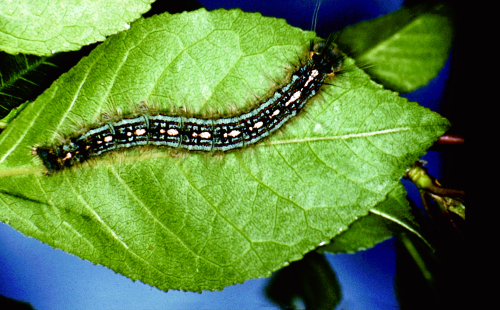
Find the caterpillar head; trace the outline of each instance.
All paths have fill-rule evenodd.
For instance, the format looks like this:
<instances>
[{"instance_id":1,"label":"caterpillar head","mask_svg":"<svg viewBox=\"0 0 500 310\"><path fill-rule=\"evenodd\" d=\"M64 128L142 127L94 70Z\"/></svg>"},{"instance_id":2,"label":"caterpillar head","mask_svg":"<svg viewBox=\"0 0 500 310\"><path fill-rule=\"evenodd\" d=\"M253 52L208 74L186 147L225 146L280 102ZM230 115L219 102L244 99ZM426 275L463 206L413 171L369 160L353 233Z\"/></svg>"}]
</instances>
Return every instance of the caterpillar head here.
<instances>
[{"instance_id":1,"label":"caterpillar head","mask_svg":"<svg viewBox=\"0 0 500 310\"><path fill-rule=\"evenodd\" d=\"M344 57L332 44L330 37L327 41L323 41L316 43L312 46L311 53L311 57L316 64L318 69L319 70L331 76L338 72L342 69L344 61Z\"/></svg>"}]
</instances>

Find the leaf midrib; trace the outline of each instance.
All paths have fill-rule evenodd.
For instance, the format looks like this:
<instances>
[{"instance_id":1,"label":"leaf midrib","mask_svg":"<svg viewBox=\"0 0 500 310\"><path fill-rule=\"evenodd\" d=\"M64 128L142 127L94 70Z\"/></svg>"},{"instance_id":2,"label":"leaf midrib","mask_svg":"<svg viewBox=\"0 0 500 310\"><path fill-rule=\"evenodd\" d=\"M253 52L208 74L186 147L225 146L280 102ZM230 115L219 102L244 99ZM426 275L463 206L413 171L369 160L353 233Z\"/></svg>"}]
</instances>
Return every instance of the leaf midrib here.
<instances>
[{"instance_id":1,"label":"leaf midrib","mask_svg":"<svg viewBox=\"0 0 500 310\"><path fill-rule=\"evenodd\" d=\"M401 127L376 131L342 135L338 136L331 136L311 138L284 140L280 140L268 142L264 142L259 145L262 147L301 143L306 143L322 141L344 140L374 136L393 133L403 132L411 130L415 128L408 127ZM42 172L43 169L36 167L32 168L24 168L4 170L0 171L0 177L15 176ZM154 153L150 155L141 154L140 157L143 160L148 159L161 158L169 156L168 153ZM136 161L138 156L127 156L121 160L122 163L132 161ZM110 163L115 162L111 159L103 159L101 163Z\"/></svg>"},{"instance_id":2,"label":"leaf midrib","mask_svg":"<svg viewBox=\"0 0 500 310\"><path fill-rule=\"evenodd\" d=\"M387 134L408 131L414 129L411 127L398 127L400 128L395 128L375 131L371 132L367 132L354 134L349 134L337 136L330 136L313 138L309 138L286 140L281 140L264 143L263 146L270 145L288 144L313 142L320 141L343 140L354 138L360 138L379 135L382 134ZM421 127L423 126L418 126Z\"/></svg>"}]
</instances>

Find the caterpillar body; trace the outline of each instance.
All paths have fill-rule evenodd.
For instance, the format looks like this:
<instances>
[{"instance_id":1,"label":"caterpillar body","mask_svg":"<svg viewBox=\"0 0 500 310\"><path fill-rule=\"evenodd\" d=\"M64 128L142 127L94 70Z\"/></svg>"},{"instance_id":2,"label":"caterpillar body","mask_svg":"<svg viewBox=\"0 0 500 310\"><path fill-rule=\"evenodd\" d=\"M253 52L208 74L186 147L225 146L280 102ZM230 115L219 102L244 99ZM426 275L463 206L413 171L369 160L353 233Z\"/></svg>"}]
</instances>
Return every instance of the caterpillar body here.
<instances>
[{"instance_id":1,"label":"caterpillar body","mask_svg":"<svg viewBox=\"0 0 500 310\"><path fill-rule=\"evenodd\" d=\"M306 62L293 73L288 83L279 89L268 99L260 103L255 109L234 117L220 118L202 118L179 116L172 116L161 112L123 118L116 121L103 123L93 127L81 135L69 138L56 145L35 147L34 151L41 159L50 174L86 161L91 158L113 150L148 145L154 146L186 149L192 151L228 151L252 145L265 138L280 128L289 120L299 113L308 101L317 94L327 78L334 75L341 70L344 58L335 48L331 47L329 41L324 41L311 45L310 55Z\"/></svg>"}]
</instances>

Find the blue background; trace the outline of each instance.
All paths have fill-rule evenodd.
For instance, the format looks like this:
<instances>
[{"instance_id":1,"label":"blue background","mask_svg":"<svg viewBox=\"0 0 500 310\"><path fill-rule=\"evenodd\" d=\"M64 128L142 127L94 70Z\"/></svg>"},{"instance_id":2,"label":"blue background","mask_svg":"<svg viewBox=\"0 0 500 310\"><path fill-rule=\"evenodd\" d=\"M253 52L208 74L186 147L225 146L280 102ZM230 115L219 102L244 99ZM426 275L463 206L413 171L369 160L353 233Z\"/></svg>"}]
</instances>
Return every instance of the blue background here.
<instances>
[{"instance_id":1,"label":"blue background","mask_svg":"<svg viewBox=\"0 0 500 310\"><path fill-rule=\"evenodd\" d=\"M102 266L96 266L89 262L51 247L32 238L26 237L9 226L0 223L0 295L30 303L35 309L233 309L280 308L265 297L264 289L270 280L266 278L249 280L243 284L227 287L222 291L197 293L176 291L163 292L140 282L134 282ZM339 309L395 309L398 305L394 288L395 262L395 239L390 239L368 250L352 254L325 255L336 273L342 289L343 299ZM395 0L381 1L331 1L325 0L321 7L318 18L317 32L319 36L325 37L331 32L364 19L370 19L399 9L403 1ZM209 10L223 7L228 9L237 7L249 12L260 12L264 15L285 18L289 24L309 30L316 1L278 1L246 1L200 0L199 2ZM448 61L438 76L426 86L406 96L411 100L440 112L444 89L451 66ZM434 176L441 177L442 153L430 151L424 158L429 161L428 168ZM419 196L413 186L408 182L403 182L415 200Z\"/></svg>"}]
</instances>

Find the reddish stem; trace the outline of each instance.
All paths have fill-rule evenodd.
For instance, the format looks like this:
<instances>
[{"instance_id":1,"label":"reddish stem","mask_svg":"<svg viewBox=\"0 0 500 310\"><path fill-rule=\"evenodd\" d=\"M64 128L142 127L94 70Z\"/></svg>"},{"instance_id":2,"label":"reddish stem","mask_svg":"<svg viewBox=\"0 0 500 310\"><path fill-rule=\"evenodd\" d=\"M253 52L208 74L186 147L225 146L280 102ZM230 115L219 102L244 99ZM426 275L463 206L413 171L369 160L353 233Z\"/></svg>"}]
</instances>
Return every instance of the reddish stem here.
<instances>
[{"instance_id":1,"label":"reddish stem","mask_svg":"<svg viewBox=\"0 0 500 310\"><path fill-rule=\"evenodd\" d=\"M437 140L436 144L442 145L457 144L464 144L464 139L462 136L450 134L444 134Z\"/></svg>"}]
</instances>

